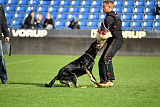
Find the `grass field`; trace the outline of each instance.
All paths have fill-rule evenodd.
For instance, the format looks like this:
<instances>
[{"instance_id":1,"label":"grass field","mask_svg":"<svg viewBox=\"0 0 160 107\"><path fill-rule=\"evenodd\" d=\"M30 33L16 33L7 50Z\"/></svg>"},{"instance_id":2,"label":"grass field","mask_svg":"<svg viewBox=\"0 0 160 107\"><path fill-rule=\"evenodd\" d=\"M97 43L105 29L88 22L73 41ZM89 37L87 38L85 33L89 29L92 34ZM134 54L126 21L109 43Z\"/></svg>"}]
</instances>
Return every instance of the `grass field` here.
<instances>
[{"instance_id":1,"label":"grass field","mask_svg":"<svg viewBox=\"0 0 160 107\"><path fill-rule=\"evenodd\" d=\"M160 57L136 57L116 56L113 60L114 69L116 78L114 87L98 88L91 87L94 85L90 80L87 75L81 76L83 77L78 78L78 82L79 86L86 86L89 88L69 88L61 84L57 81L54 88L45 88L44 85L45 83L49 83L52 78L56 75L60 68L79 57L80 56L73 56L39 55L13 55L10 57L5 55L7 70L8 72L9 84L6 85L0 84L0 107L159 107L160 103ZM94 66L93 73L99 82L98 69L98 64L99 55L96 59L96 62Z\"/></svg>"}]
</instances>

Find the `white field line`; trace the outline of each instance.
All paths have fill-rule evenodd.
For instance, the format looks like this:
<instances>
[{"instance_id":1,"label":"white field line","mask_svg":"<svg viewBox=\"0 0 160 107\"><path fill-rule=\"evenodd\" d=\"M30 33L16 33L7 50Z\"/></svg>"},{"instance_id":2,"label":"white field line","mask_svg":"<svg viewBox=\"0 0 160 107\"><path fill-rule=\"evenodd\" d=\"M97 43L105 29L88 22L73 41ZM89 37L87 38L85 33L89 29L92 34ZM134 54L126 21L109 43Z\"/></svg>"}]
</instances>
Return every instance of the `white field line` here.
<instances>
[{"instance_id":1,"label":"white field line","mask_svg":"<svg viewBox=\"0 0 160 107\"><path fill-rule=\"evenodd\" d=\"M18 64L21 63L29 62L33 61L33 59L29 59L27 60L23 60L16 62L6 63L6 65Z\"/></svg>"}]
</instances>

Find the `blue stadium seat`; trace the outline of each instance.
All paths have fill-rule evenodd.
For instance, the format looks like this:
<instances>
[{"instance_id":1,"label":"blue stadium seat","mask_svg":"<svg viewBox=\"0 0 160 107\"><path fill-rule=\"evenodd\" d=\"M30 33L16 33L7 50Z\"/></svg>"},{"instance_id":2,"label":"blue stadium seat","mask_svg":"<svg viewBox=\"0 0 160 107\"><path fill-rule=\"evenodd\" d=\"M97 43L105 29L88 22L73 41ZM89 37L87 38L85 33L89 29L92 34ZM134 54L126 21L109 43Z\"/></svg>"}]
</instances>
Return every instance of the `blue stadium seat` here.
<instances>
[{"instance_id":1,"label":"blue stadium seat","mask_svg":"<svg viewBox=\"0 0 160 107\"><path fill-rule=\"evenodd\" d=\"M7 4L7 0L0 0L0 4L5 5Z\"/></svg>"},{"instance_id":2,"label":"blue stadium seat","mask_svg":"<svg viewBox=\"0 0 160 107\"><path fill-rule=\"evenodd\" d=\"M114 9L113 10L117 13L122 13L123 9L122 11L122 7L114 7Z\"/></svg>"},{"instance_id":3,"label":"blue stadium seat","mask_svg":"<svg viewBox=\"0 0 160 107\"><path fill-rule=\"evenodd\" d=\"M35 6L31 6L33 7L28 7L28 10L29 14L32 10L36 12L37 12L37 7Z\"/></svg>"},{"instance_id":4,"label":"blue stadium seat","mask_svg":"<svg viewBox=\"0 0 160 107\"><path fill-rule=\"evenodd\" d=\"M58 9L60 8L57 7L51 7L50 6L49 11L51 14L53 12L58 13Z\"/></svg>"},{"instance_id":5,"label":"blue stadium seat","mask_svg":"<svg viewBox=\"0 0 160 107\"><path fill-rule=\"evenodd\" d=\"M146 3L147 8L149 6L156 6L156 4L155 0L147 0Z\"/></svg>"},{"instance_id":6,"label":"blue stadium seat","mask_svg":"<svg viewBox=\"0 0 160 107\"><path fill-rule=\"evenodd\" d=\"M100 19L102 22L106 16L106 14L101 14Z\"/></svg>"},{"instance_id":7,"label":"blue stadium seat","mask_svg":"<svg viewBox=\"0 0 160 107\"><path fill-rule=\"evenodd\" d=\"M6 11L9 12L15 12L16 10L16 6L7 6Z\"/></svg>"},{"instance_id":8,"label":"blue stadium seat","mask_svg":"<svg viewBox=\"0 0 160 107\"><path fill-rule=\"evenodd\" d=\"M81 6L81 0L76 1L78 0L72 0L72 4L71 2L72 6Z\"/></svg>"},{"instance_id":9,"label":"blue stadium seat","mask_svg":"<svg viewBox=\"0 0 160 107\"><path fill-rule=\"evenodd\" d=\"M68 13L69 11L69 7L61 7L58 9L60 10L58 11L63 13L64 12Z\"/></svg>"},{"instance_id":10,"label":"blue stadium seat","mask_svg":"<svg viewBox=\"0 0 160 107\"><path fill-rule=\"evenodd\" d=\"M78 22L80 26L80 28L83 27L87 27L87 21L80 21Z\"/></svg>"},{"instance_id":11,"label":"blue stadium seat","mask_svg":"<svg viewBox=\"0 0 160 107\"><path fill-rule=\"evenodd\" d=\"M6 6L4 5L2 5L5 12L6 9Z\"/></svg>"},{"instance_id":12,"label":"blue stadium seat","mask_svg":"<svg viewBox=\"0 0 160 107\"><path fill-rule=\"evenodd\" d=\"M91 10L92 13L101 13L101 9L102 11L101 7L92 7Z\"/></svg>"},{"instance_id":13,"label":"blue stadium seat","mask_svg":"<svg viewBox=\"0 0 160 107\"><path fill-rule=\"evenodd\" d=\"M98 28L99 23L97 22L99 21L91 21L88 23L88 27L93 28Z\"/></svg>"},{"instance_id":14,"label":"blue stadium seat","mask_svg":"<svg viewBox=\"0 0 160 107\"><path fill-rule=\"evenodd\" d=\"M52 19L55 20L57 19L57 13L51 13Z\"/></svg>"},{"instance_id":15,"label":"blue stadium seat","mask_svg":"<svg viewBox=\"0 0 160 107\"><path fill-rule=\"evenodd\" d=\"M134 12L137 13L144 13L144 7L136 7L135 9L134 7Z\"/></svg>"},{"instance_id":16,"label":"blue stadium seat","mask_svg":"<svg viewBox=\"0 0 160 107\"><path fill-rule=\"evenodd\" d=\"M79 17L80 20L88 20L89 18L89 14L80 14Z\"/></svg>"},{"instance_id":17,"label":"blue stadium seat","mask_svg":"<svg viewBox=\"0 0 160 107\"><path fill-rule=\"evenodd\" d=\"M134 7L135 2L133 1L135 0L128 0L124 2L124 5L128 7Z\"/></svg>"},{"instance_id":18,"label":"blue stadium seat","mask_svg":"<svg viewBox=\"0 0 160 107\"><path fill-rule=\"evenodd\" d=\"M82 5L85 6L91 6L91 0L84 0L86 1L82 1Z\"/></svg>"},{"instance_id":19,"label":"blue stadium seat","mask_svg":"<svg viewBox=\"0 0 160 107\"><path fill-rule=\"evenodd\" d=\"M81 10L82 13L90 13L90 7L82 7Z\"/></svg>"},{"instance_id":20,"label":"blue stadium seat","mask_svg":"<svg viewBox=\"0 0 160 107\"><path fill-rule=\"evenodd\" d=\"M158 28L159 27L160 29L160 21L156 21L155 23L155 27Z\"/></svg>"},{"instance_id":21,"label":"blue stadium seat","mask_svg":"<svg viewBox=\"0 0 160 107\"><path fill-rule=\"evenodd\" d=\"M160 31L160 26L159 28L155 28L155 31Z\"/></svg>"},{"instance_id":22,"label":"blue stadium seat","mask_svg":"<svg viewBox=\"0 0 160 107\"><path fill-rule=\"evenodd\" d=\"M56 29L57 30L66 30L64 29L66 28L62 27L57 26Z\"/></svg>"},{"instance_id":23,"label":"blue stadium seat","mask_svg":"<svg viewBox=\"0 0 160 107\"><path fill-rule=\"evenodd\" d=\"M25 6L21 6L17 7L17 12L24 12L24 14L27 10L27 7Z\"/></svg>"},{"instance_id":24,"label":"blue stadium seat","mask_svg":"<svg viewBox=\"0 0 160 107\"><path fill-rule=\"evenodd\" d=\"M40 12L46 12L44 13L48 12L48 7L39 7L38 10Z\"/></svg>"},{"instance_id":25,"label":"blue stadium seat","mask_svg":"<svg viewBox=\"0 0 160 107\"><path fill-rule=\"evenodd\" d=\"M146 21L150 20L153 21L155 16L151 14L148 14L144 15L144 20Z\"/></svg>"},{"instance_id":26,"label":"blue stadium seat","mask_svg":"<svg viewBox=\"0 0 160 107\"><path fill-rule=\"evenodd\" d=\"M90 20L99 20L99 16L101 15L97 14L90 14Z\"/></svg>"},{"instance_id":27,"label":"blue stadium seat","mask_svg":"<svg viewBox=\"0 0 160 107\"><path fill-rule=\"evenodd\" d=\"M135 21L139 21L137 20L142 21L143 21L143 14L134 14L133 16L133 20Z\"/></svg>"},{"instance_id":28,"label":"blue stadium seat","mask_svg":"<svg viewBox=\"0 0 160 107\"><path fill-rule=\"evenodd\" d=\"M158 21L160 20L160 15L156 15L155 20Z\"/></svg>"},{"instance_id":29,"label":"blue stadium seat","mask_svg":"<svg viewBox=\"0 0 160 107\"><path fill-rule=\"evenodd\" d=\"M117 0L115 1L114 2L114 6L123 6L123 0Z\"/></svg>"},{"instance_id":30,"label":"blue stadium seat","mask_svg":"<svg viewBox=\"0 0 160 107\"><path fill-rule=\"evenodd\" d=\"M10 28L12 24L12 19L7 19L7 23Z\"/></svg>"},{"instance_id":31,"label":"blue stadium seat","mask_svg":"<svg viewBox=\"0 0 160 107\"><path fill-rule=\"evenodd\" d=\"M142 28L142 21L133 21L132 24L132 28Z\"/></svg>"},{"instance_id":32,"label":"blue stadium seat","mask_svg":"<svg viewBox=\"0 0 160 107\"><path fill-rule=\"evenodd\" d=\"M124 13L133 13L133 8L131 7L125 7L123 10Z\"/></svg>"},{"instance_id":33,"label":"blue stadium seat","mask_svg":"<svg viewBox=\"0 0 160 107\"><path fill-rule=\"evenodd\" d=\"M49 0L42 0L44 1L40 1L40 5L43 6L49 6L51 1Z\"/></svg>"},{"instance_id":34,"label":"blue stadium seat","mask_svg":"<svg viewBox=\"0 0 160 107\"><path fill-rule=\"evenodd\" d=\"M62 19L66 20L68 16L68 14L59 14L58 17L58 19Z\"/></svg>"},{"instance_id":35,"label":"blue stadium seat","mask_svg":"<svg viewBox=\"0 0 160 107\"><path fill-rule=\"evenodd\" d=\"M19 5L23 5L27 6L29 1L27 0L20 0L19 3Z\"/></svg>"},{"instance_id":36,"label":"blue stadium seat","mask_svg":"<svg viewBox=\"0 0 160 107\"><path fill-rule=\"evenodd\" d=\"M145 6L145 1L143 0L136 0L135 5L138 6Z\"/></svg>"},{"instance_id":37,"label":"blue stadium seat","mask_svg":"<svg viewBox=\"0 0 160 107\"><path fill-rule=\"evenodd\" d=\"M56 22L56 27L65 27L66 23L65 21L60 21L60 20Z\"/></svg>"},{"instance_id":38,"label":"blue stadium seat","mask_svg":"<svg viewBox=\"0 0 160 107\"><path fill-rule=\"evenodd\" d=\"M14 13L9 13L7 12L5 16L6 16L7 19L13 19L14 17Z\"/></svg>"},{"instance_id":39,"label":"blue stadium seat","mask_svg":"<svg viewBox=\"0 0 160 107\"><path fill-rule=\"evenodd\" d=\"M47 19L46 18L47 13L40 13L37 15L42 15L43 19ZM51 14L51 16L52 16L52 15Z\"/></svg>"},{"instance_id":40,"label":"blue stadium seat","mask_svg":"<svg viewBox=\"0 0 160 107\"><path fill-rule=\"evenodd\" d=\"M72 17L76 17L78 20L79 14L74 13L73 15L73 13L68 15L68 19L71 20L74 18Z\"/></svg>"},{"instance_id":41,"label":"blue stadium seat","mask_svg":"<svg viewBox=\"0 0 160 107\"><path fill-rule=\"evenodd\" d=\"M153 28L153 21L144 21L143 24L144 29L145 28L149 27Z\"/></svg>"},{"instance_id":42,"label":"blue stadium seat","mask_svg":"<svg viewBox=\"0 0 160 107\"><path fill-rule=\"evenodd\" d=\"M70 10L71 13L79 13L80 12L80 8L78 7L71 7Z\"/></svg>"},{"instance_id":43,"label":"blue stadium seat","mask_svg":"<svg viewBox=\"0 0 160 107\"><path fill-rule=\"evenodd\" d=\"M13 23L14 26L22 26L23 22L23 20L14 20Z\"/></svg>"},{"instance_id":44,"label":"blue stadium seat","mask_svg":"<svg viewBox=\"0 0 160 107\"><path fill-rule=\"evenodd\" d=\"M132 29L129 27L122 27L122 30L125 31L130 31Z\"/></svg>"},{"instance_id":45,"label":"blue stadium seat","mask_svg":"<svg viewBox=\"0 0 160 107\"><path fill-rule=\"evenodd\" d=\"M60 4L60 0L55 0L51 1L51 6L59 6Z\"/></svg>"},{"instance_id":46,"label":"blue stadium seat","mask_svg":"<svg viewBox=\"0 0 160 107\"><path fill-rule=\"evenodd\" d=\"M122 23L122 27L129 27L130 29L131 25L131 21L123 21Z\"/></svg>"},{"instance_id":47,"label":"blue stadium seat","mask_svg":"<svg viewBox=\"0 0 160 107\"><path fill-rule=\"evenodd\" d=\"M24 19L25 17L25 13L16 13L15 16L16 19Z\"/></svg>"},{"instance_id":48,"label":"blue stadium seat","mask_svg":"<svg viewBox=\"0 0 160 107\"><path fill-rule=\"evenodd\" d=\"M62 0L61 3L62 6L70 6L70 0Z\"/></svg>"},{"instance_id":49,"label":"blue stadium seat","mask_svg":"<svg viewBox=\"0 0 160 107\"><path fill-rule=\"evenodd\" d=\"M39 0L31 0L29 4L31 5L29 6L38 6L39 4Z\"/></svg>"},{"instance_id":50,"label":"blue stadium seat","mask_svg":"<svg viewBox=\"0 0 160 107\"><path fill-rule=\"evenodd\" d=\"M146 7L145 10L146 13L149 13L154 14L155 12L155 7Z\"/></svg>"},{"instance_id":51,"label":"blue stadium seat","mask_svg":"<svg viewBox=\"0 0 160 107\"><path fill-rule=\"evenodd\" d=\"M146 31L152 31L154 29L151 27L144 27L143 30Z\"/></svg>"},{"instance_id":52,"label":"blue stadium seat","mask_svg":"<svg viewBox=\"0 0 160 107\"><path fill-rule=\"evenodd\" d=\"M8 0L8 5L18 5L18 0Z\"/></svg>"},{"instance_id":53,"label":"blue stadium seat","mask_svg":"<svg viewBox=\"0 0 160 107\"><path fill-rule=\"evenodd\" d=\"M142 31L142 28L140 27L133 27L132 30L135 31Z\"/></svg>"},{"instance_id":54,"label":"blue stadium seat","mask_svg":"<svg viewBox=\"0 0 160 107\"><path fill-rule=\"evenodd\" d=\"M100 0L95 0L92 2L92 6L102 6L102 1Z\"/></svg>"},{"instance_id":55,"label":"blue stadium seat","mask_svg":"<svg viewBox=\"0 0 160 107\"><path fill-rule=\"evenodd\" d=\"M127 20L131 21L132 19L132 14L123 14L122 18L125 22Z\"/></svg>"}]
</instances>

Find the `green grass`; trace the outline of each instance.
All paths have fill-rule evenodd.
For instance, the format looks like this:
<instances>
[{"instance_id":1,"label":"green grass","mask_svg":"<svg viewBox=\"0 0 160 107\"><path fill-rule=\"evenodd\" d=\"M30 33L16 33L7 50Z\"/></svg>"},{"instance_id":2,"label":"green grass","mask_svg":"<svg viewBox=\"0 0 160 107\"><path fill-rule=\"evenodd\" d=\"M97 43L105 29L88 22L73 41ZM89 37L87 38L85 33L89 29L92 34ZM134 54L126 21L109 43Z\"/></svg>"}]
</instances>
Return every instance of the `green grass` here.
<instances>
[{"instance_id":1,"label":"green grass","mask_svg":"<svg viewBox=\"0 0 160 107\"><path fill-rule=\"evenodd\" d=\"M70 62L79 57L80 56L73 56L39 55L14 55L10 57L5 55L6 63L8 74L9 84L6 85L0 84L0 107L158 107L160 104L160 57L136 57L116 56L113 60L114 69L116 80L113 82L115 83L114 87L98 88L91 87L95 84L92 83L87 75L81 76L83 77L78 78L78 82L79 86L86 86L89 88L69 88L62 84L57 81L54 88L45 88L44 85L45 83L49 83L52 78L58 73L59 69ZM93 73L99 82L98 69L98 62L99 56L96 58L96 62L94 66Z\"/></svg>"}]
</instances>

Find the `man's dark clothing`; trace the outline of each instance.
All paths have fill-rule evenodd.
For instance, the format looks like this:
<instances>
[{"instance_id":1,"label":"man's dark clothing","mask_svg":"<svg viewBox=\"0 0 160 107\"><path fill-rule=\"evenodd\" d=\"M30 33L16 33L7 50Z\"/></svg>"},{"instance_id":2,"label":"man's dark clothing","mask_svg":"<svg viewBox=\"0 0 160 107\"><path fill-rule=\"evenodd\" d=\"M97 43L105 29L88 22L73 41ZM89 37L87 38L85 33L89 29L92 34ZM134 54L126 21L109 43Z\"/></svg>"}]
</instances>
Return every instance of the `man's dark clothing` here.
<instances>
[{"instance_id":1,"label":"man's dark clothing","mask_svg":"<svg viewBox=\"0 0 160 107\"><path fill-rule=\"evenodd\" d=\"M31 12L26 19L24 23L24 26L22 26L26 29L32 29L32 25L34 28L36 20L35 18L31 16ZM32 22L32 20L33 20L33 21Z\"/></svg>"},{"instance_id":2,"label":"man's dark clothing","mask_svg":"<svg viewBox=\"0 0 160 107\"><path fill-rule=\"evenodd\" d=\"M78 22L71 21L70 25L69 26L70 28L75 29L80 29L80 27L78 23ZM73 24L72 25L72 23L73 23Z\"/></svg>"},{"instance_id":3,"label":"man's dark clothing","mask_svg":"<svg viewBox=\"0 0 160 107\"><path fill-rule=\"evenodd\" d=\"M160 15L160 8L158 4L156 6L156 10L155 15Z\"/></svg>"},{"instance_id":4,"label":"man's dark clothing","mask_svg":"<svg viewBox=\"0 0 160 107\"><path fill-rule=\"evenodd\" d=\"M123 43L122 30L121 28L122 24L122 23L118 15L113 11L112 11L110 12L106 15L106 16L104 20L105 27L109 29L112 35L112 37L108 38L107 41L107 45L103 52L101 57L99 61L99 68L100 82L103 83L107 82L109 80L115 80L113 69L112 62L112 58L121 47Z\"/></svg>"}]
</instances>

